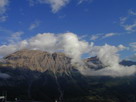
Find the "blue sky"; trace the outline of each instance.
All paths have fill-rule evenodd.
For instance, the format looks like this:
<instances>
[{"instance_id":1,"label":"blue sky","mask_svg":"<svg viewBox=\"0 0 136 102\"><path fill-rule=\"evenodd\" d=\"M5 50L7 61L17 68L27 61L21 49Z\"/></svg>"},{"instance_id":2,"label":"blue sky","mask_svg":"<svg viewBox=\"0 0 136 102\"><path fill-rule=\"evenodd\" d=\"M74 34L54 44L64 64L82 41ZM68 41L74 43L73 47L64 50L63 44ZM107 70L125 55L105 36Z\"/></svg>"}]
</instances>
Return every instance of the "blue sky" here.
<instances>
[{"instance_id":1,"label":"blue sky","mask_svg":"<svg viewBox=\"0 0 136 102\"><path fill-rule=\"evenodd\" d=\"M16 34L19 34L18 38L24 40L24 39L28 39L38 34L39 33L48 33L48 32L57 34L62 33L68 32L72 32L76 34L83 39L89 42L94 42L96 46L97 45L104 45L105 43L116 46L120 44L130 48L130 50L128 50L121 52L121 56L124 58L128 56L132 56L135 52L136 44L135 45L136 39L136 8L135 3L136 5L136 0L55 0L4 0L0 0L0 45L6 44L10 43L7 41Z\"/></svg>"}]
</instances>

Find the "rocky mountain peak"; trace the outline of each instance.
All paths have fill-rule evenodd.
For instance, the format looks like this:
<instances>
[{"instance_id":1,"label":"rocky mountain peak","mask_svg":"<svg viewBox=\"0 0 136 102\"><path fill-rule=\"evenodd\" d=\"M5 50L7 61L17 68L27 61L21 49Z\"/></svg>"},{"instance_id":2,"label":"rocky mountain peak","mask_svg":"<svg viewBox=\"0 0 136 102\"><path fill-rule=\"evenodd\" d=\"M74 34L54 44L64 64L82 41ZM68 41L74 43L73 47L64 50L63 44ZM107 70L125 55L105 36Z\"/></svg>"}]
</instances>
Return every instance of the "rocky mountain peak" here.
<instances>
[{"instance_id":1,"label":"rocky mountain peak","mask_svg":"<svg viewBox=\"0 0 136 102\"><path fill-rule=\"evenodd\" d=\"M62 72L69 73L73 68L73 66L71 64L71 58L67 57L64 53L50 53L43 51L35 50L31 50L23 49L25 50L21 50L7 56L3 58L4 61L6 66L9 66L15 68L29 68L31 70L36 70L42 72L46 72L44 71L49 70L55 73L59 72L60 73L64 73Z\"/></svg>"}]
</instances>

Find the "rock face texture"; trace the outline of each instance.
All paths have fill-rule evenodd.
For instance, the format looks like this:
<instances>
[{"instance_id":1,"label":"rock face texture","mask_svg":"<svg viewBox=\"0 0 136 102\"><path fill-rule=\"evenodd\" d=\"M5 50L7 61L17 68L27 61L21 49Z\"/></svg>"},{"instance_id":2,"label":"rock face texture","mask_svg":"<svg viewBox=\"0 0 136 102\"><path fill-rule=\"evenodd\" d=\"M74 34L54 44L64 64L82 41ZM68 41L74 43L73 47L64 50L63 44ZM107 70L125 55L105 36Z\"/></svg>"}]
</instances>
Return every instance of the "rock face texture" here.
<instances>
[{"instance_id":1,"label":"rock face texture","mask_svg":"<svg viewBox=\"0 0 136 102\"><path fill-rule=\"evenodd\" d=\"M51 53L43 51L35 50L30 50L24 49L26 50L21 50L9 55L5 57L1 60L0 61L0 66L10 67L15 68L22 68L29 69L33 71L37 71L41 72L50 71L54 73L63 73L67 74L72 73L70 72L74 70L76 71L77 69L75 65L73 66L71 63L71 58L67 56L63 53ZM102 68L103 66L102 64L97 57L92 57L90 58L84 59L83 61L87 67L93 69L97 69L95 70Z\"/></svg>"},{"instance_id":2,"label":"rock face texture","mask_svg":"<svg viewBox=\"0 0 136 102\"><path fill-rule=\"evenodd\" d=\"M37 100L41 100L45 102L55 102L55 100L58 100L58 102L63 102L63 99L75 98L76 97L86 96L88 92L88 85L86 81L84 76L71 64L71 58L67 57L64 53L51 53L35 50L21 50L7 56L2 59L0 65L0 72L8 74L10 76L10 80L9 80L5 82L0 81L0 91L3 87L7 86L7 91L12 93L11 94L11 99L15 99L16 96L21 97L23 92L26 99L30 98L31 99ZM8 86L5 85L8 83Z\"/></svg>"},{"instance_id":3,"label":"rock face texture","mask_svg":"<svg viewBox=\"0 0 136 102\"><path fill-rule=\"evenodd\" d=\"M136 85L135 81L136 77L131 78L129 82L128 78L124 79L119 78L119 80L116 78L107 77L103 77L85 76L78 71L77 68L73 67L71 63L71 58L67 57L65 54L61 53L50 53L41 51L33 50L21 50L7 56L0 60L0 75L4 77L0 77L0 94L4 94L2 93L6 90L8 94L9 99L12 101L16 98L24 100L32 100L46 102L55 102L56 100L59 102L90 102L90 99L88 96L93 95L91 96L93 100L92 96L96 96L97 93L99 99L100 95L104 95L104 97L106 97L112 92L111 88L116 89L114 88L119 89L118 92L123 92L120 89L120 84L123 87L129 88L126 92L133 93L128 91L130 90L134 90L130 88L132 87L133 89ZM92 69L97 70L98 70L104 67L103 66L99 59L96 57L91 57L93 58L84 59L85 65ZM130 65L133 63L131 62L125 61L121 63L123 63L126 65ZM98 101L101 102L101 101L106 102L102 96L102 98L102 100ZM130 83L132 84L124 84L125 81ZM6 74L10 77L4 78ZM87 96L89 100L88 101L86 100ZM118 94L115 93L115 96L117 95L118 98ZM120 101L123 102L127 99ZM116 87L116 85L119 85L119 87ZM107 95L107 96L105 96L105 91ZM95 102L95 99L94 101L92 100L91 102ZM116 84L111 84L113 83L118 83ZM115 97L115 102L117 100ZM110 91L106 91L110 89ZM119 94L123 94L125 93L121 93ZM130 97L128 97L129 101ZM113 92L114 94L114 89ZM135 95L136 91L134 94Z\"/></svg>"},{"instance_id":4,"label":"rock face texture","mask_svg":"<svg viewBox=\"0 0 136 102\"><path fill-rule=\"evenodd\" d=\"M73 66L71 64L71 58L70 58L66 56L64 55L66 54L60 53L53 53L53 54L46 52L35 50L20 50L22 51L18 51L5 57L4 56L4 60L5 66L9 66L15 68L29 68L31 70L36 70L42 72L46 72L44 71L49 70L55 73L60 72L58 73L66 72L64 73L69 73L73 68Z\"/></svg>"}]
</instances>

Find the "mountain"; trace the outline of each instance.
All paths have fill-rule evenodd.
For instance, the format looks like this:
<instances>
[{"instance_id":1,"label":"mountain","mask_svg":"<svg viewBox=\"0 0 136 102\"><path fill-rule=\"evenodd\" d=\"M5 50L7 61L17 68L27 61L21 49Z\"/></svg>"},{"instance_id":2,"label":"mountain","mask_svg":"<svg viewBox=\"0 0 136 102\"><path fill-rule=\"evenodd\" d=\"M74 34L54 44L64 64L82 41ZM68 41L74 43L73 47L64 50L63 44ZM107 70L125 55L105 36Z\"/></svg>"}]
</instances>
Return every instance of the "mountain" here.
<instances>
[{"instance_id":1,"label":"mountain","mask_svg":"<svg viewBox=\"0 0 136 102\"><path fill-rule=\"evenodd\" d=\"M104 67L104 66L99 59L95 56L96 57L91 57L83 60L88 68L95 69L93 70L98 70Z\"/></svg>"},{"instance_id":2,"label":"mountain","mask_svg":"<svg viewBox=\"0 0 136 102\"><path fill-rule=\"evenodd\" d=\"M88 93L88 84L87 84L85 76L82 75L71 63L71 58L67 57L65 54L61 53L51 53L35 50L21 50L9 55L5 57L1 60L0 69L1 72L7 74L11 77L7 79L1 79L0 77L0 87L2 91L7 91L10 96L13 96L9 98L13 101L15 97L17 97L21 99L30 99L44 101L53 102L56 100L61 101L74 98L78 98L86 96Z\"/></svg>"},{"instance_id":3,"label":"mountain","mask_svg":"<svg viewBox=\"0 0 136 102\"><path fill-rule=\"evenodd\" d=\"M104 67L104 66L100 60L95 56L96 57L92 57L85 59L84 60L84 61L88 67L96 70L101 69ZM119 64L126 66L129 66L136 65L136 62L129 60L122 60L122 62L121 60Z\"/></svg>"},{"instance_id":4,"label":"mountain","mask_svg":"<svg viewBox=\"0 0 136 102\"><path fill-rule=\"evenodd\" d=\"M69 73L71 72L69 71L75 68L71 65L71 58L67 57L64 53L51 53L53 54L44 51L43 53L43 51L35 50L25 50L27 49L19 51L18 51L5 57L4 56L3 62L4 62L3 66L8 66L14 68L25 68L36 71L43 72L47 71L48 70L52 71L54 73L62 73L64 72L68 74Z\"/></svg>"},{"instance_id":5,"label":"mountain","mask_svg":"<svg viewBox=\"0 0 136 102\"><path fill-rule=\"evenodd\" d=\"M37 50L30 50L24 49L26 50L21 50L9 55L5 57L0 61L1 63L0 65L2 66L6 66L14 68L24 68L29 69L35 71L44 72L48 70L52 71L54 73L63 73L70 74L71 70L77 70L77 68L71 64L71 58L67 56L63 53L51 53L43 51ZM96 57L91 57L83 60L88 67L97 70L103 68L104 66L99 59L95 56ZM119 63L126 66L136 65L136 62L124 60Z\"/></svg>"},{"instance_id":6,"label":"mountain","mask_svg":"<svg viewBox=\"0 0 136 102\"><path fill-rule=\"evenodd\" d=\"M124 60L119 63L125 66L129 66L136 65L136 62L128 60Z\"/></svg>"},{"instance_id":7,"label":"mountain","mask_svg":"<svg viewBox=\"0 0 136 102\"><path fill-rule=\"evenodd\" d=\"M55 102L56 100L59 102L136 102L136 90L134 90L136 85L135 80L136 82L136 76L116 77L117 78L111 77L103 76L85 76L80 73L77 69L76 67L71 64L71 58L67 56L63 53L51 53L42 51L34 50L21 50L7 56L0 60L0 96L3 95L3 92L6 92L8 96L8 100L14 101L15 98L18 98L20 100L31 100L47 102ZM96 57L92 57L83 60L88 67L96 70L100 69L104 67L100 60ZM125 61L120 62L120 64L128 66L131 65L135 64L135 62Z\"/></svg>"}]
</instances>

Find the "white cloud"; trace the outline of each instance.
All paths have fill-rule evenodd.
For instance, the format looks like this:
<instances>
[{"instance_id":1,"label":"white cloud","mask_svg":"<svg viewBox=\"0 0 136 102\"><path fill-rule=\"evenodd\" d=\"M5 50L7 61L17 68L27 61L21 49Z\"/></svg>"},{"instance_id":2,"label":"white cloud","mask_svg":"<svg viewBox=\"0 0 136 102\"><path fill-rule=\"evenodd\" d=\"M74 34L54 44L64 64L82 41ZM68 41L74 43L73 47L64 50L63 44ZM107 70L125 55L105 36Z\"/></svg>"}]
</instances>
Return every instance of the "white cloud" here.
<instances>
[{"instance_id":1,"label":"white cloud","mask_svg":"<svg viewBox=\"0 0 136 102\"><path fill-rule=\"evenodd\" d=\"M83 3L84 2L92 2L94 0L79 0L78 3L79 4Z\"/></svg>"},{"instance_id":2,"label":"white cloud","mask_svg":"<svg viewBox=\"0 0 136 102\"><path fill-rule=\"evenodd\" d=\"M55 46L57 42L57 37L52 33L45 33L43 34L39 34L34 37L32 37L32 38L27 40L27 44L26 48L28 48L36 50L41 50L45 51L54 52L56 48Z\"/></svg>"},{"instance_id":3,"label":"white cloud","mask_svg":"<svg viewBox=\"0 0 136 102\"><path fill-rule=\"evenodd\" d=\"M129 10L128 14L129 13L131 15L136 15L136 12L132 11L134 10Z\"/></svg>"},{"instance_id":4,"label":"white cloud","mask_svg":"<svg viewBox=\"0 0 136 102\"><path fill-rule=\"evenodd\" d=\"M124 25L125 30L132 32L136 31L136 21L135 23L128 25Z\"/></svg>"},{"instance_id":5,"label":"white cloud","mask_svg":"<svg viewBox=\"0 0 136 102\"><path fill-rule=\"evenodd\" d=\"M126 31L131 32L135 32L136 30L136 22L135 22L131 24L126 24L126 23L129 18L127 17L121 17L120 20L120 26L122 26Z\"/></svg>"},{"instance_id":6,"label":"white cloud","mask_svg":"<svg viewBox=\"0 0 136 102\"><path fill-rule=\"evenodd\" d=\"M129 14L125 17L120 17L120 27L121 25L124 29L125 30L129 32L135 32L136 30L136 22L134 18L132 16L136 15L136 12L135 12L131 10L129 10L128 13ZM133 19L133 23L128 23L129 21L130 19L132 21ZM130 15L131 15L131 16L130 17Z\"/></svg>"},{"instance_id":7,"label":"white cloud","mask_svg":"<svg viewBox=\"0 0 136 102\"><path fill-rule=\"evenodd\" d=\"M40 21L35 21L34 23L30 25L29 30L32 30L36 28L40 25Z\"/></svg>"},{"instance_id":8,"label":"white cloud","mask_svg":"<svg viewBox=\"0 0 136 102\"><path fill-rule=\"evenodd\" d=\"M97 35L92 35L91 38L91 40L97 40L100 36L96 34Z\"/></svg>"},{"instance_id":9,"label":"white cloud","mask_svg":"<svg viewBox=\"0 0 136 102\"><path fill-rule=\"evenodd\" d=\"M70 2L73 0L29 0L30 6L33 6L38 3L43 4L49 4L51 7L53 13L56 13L57 12L64 7ZM77 0L78 4L80 4L86 1L88 2L92 2L94 0Z\"/></svg>"},{"instance_id":10,"label":"white cloud","mask_svg":"<svg viewBox=\"0 0 136 102\"><path fill-rule=\"evenodd\" d=\"M126 76L134 74L136 71L136 66L133 66L127 67L119 64L120 60L118 52L123 50L127 48L122 45L117 46L113 46L106 44L102 46L94 46L94 44L80 39L79 38L76 34L68 32L68 33L59 34L49 33L38 34L30 39L19 41L16 43L11 43L7 45L1 45L0 48L0 56L5 56L9 54L19 50L24 49L38 50L47 51L51 53L58 51L62 51L63 52L68 56L72 58L72 64L75 66L79 66L77 67L81 73L85 75L89 75L114 76ZM99 70L93 70L89 68L87 68L81 59L81 56L85 54L89 54L92 56L97 56L98 58L102 63L105 67ZM18 35L17 33L17 39L19 34ZM16 36L15 37L16 39Z\"/></svg>"},{"instance_id":11,"label":"white cloud","mask_svg":"<svg viewBox=\"0 0 136 102\"><path fill-rule=\"evenodd\" d=\"M108 33L104 35L103 38L106 38L111 37L117 35L117 33Z\"/></svg>"},{"instance_id":12,"label":"white cloud","mask_svg":"<svg viewBox=\"0 0 136 102\"><path fill-rule=\"evenodd\" d=\"M136 62L136 52L134 55L130 56L127 58L125 59L128 60Z\"/></svg>"},{"instance_id":13,"label":"white cloud","mask_svg":"<svg viewBox=\"0 0 136 102\"><path fill-rule=\"evenodd\" d=\"M15 43L21 40L22 33L23 34L25 33L21 31L20 31L18 32L13 33L9 39L10 44L11 43Z\"/></svg>"},{"instance_id":14,"label":"white cloud","mask_svg":"<svg viewBox=\"0 0 136 102\"><path fill-rule=\"evenodd\" d=\"M94 46L94 48L91 48L94 50L90 53L96 55L105 67L105 68L98 70L95 71L93 70L90 71L90 75L97 75L112 76L114 77L119 76L128 76L133 74L136 73L136 66L129 66L131 67L124 66L119 64L120 60L118 52L126 48L122 45L116 46L118 47L114 46L112 46L107 44L103 46Z\"/></svg>"},{"instance_id":15,"label":"white cloud","mask_svg":"<svg viewBox=\"0 0 136 102\"><path fill-rule=\"evenodd\" d=\"M69 0L40 0L42 4L43 1L43 3L47 3L51 5L52 11L54 13L56 13L58 11L67 4L68 4Z\"/></svg>"},{"instance_id":16,"label":"white cloud","mask_svg":"<svg viewBox=\"0 0 136 102\"><path fill-rule=\"evenodd\" d=\"M116 36L118 34L116 33L108 33L104 34L95 34L91 36L90 40L94 40L107 38L109 37Z\"/></svg>"},{"instance_id":17,"label":"white cloud","mask_svg":"<svg viewBox=\"0 0 136 102\"><path fill-rule=\"evenodd\" d=\"M30 5L30 6L34 6L35 5L35 1L33 0L28 0Z\"/></svg>"},{"instance_id":18,"label":"white cloud","mask_svg":"<svg viewBox=\"0 0 136 102\"><path fill-rule=\"evenodd\" d=\"M107 44L103 45L105 46L94 46L93 51L92 52L97 55L97 56L105 66L114 65L114 64L119 62L120 60L119 61L119 57L117 53L117 52L124 49L125 47L122 45L117 46L119 47L114 46L111 46Z\"/></svg>"},{"instance_id":19,"label":"white cloud","mask_svg":"<svg viewBox=\"0 0 136 102\"><path fill-rule=\"evenodd\" d=\"M2 14L6 14L5 13L7 9L8 3L9 5L9 0L0 0L0 21L6 21L6 19L7 17Z\"/></svg>"},{"instance_id":20,"label":"white cloud","mask_svg":"<svg viewBox=\"0 0 136 102\"><path fill-rule=\"evenodd\" d=\"M6 12L6 8L9 2L9 0L0 0L0 14L2 14Z\"/></svg>"},{"instance_id":21,"label":"white cloud","mask_svg":"<svg viewBox=\"0 0 136 102\"><path fill-rule=\"evenodd\" d=\"M129 45L134 49L132 50L136 51L136 42L131 43Z\"/></svg>"},{"instance_id":22,"label":"white cloud","mask_svg":"<svg viewBox=\"0 0 136 102\"><path fill-rule=\"evenodd\" d=\"M1 16L0 17L0 22L2 22L6 21L7 17L8 16L3 16L5 15Z\"/></svg>"},{"instance_id":23,"label":"white cloud","mask_svg":"<svg viewBox=\"0 0 136 102\"><path fill-rule=\"evenodd\" d=\"M79 61L83 53L86 53L88 50L89 45L88 42L83 41L79 40L79 39L76 35L72 33L68 33L60 34L56 35L52 33L45 33L43 34L39 34L27 40L20 41L17 43L10 44L8 45L4 45L0 46L0 56L5 56L18 50L24 49L25 48L29 49L38 50L47 51L52 53L53 52L60 51L64 51L66 54L67 55L73 58L73 62L77 60L78 59ZM16 36L15 37L16 39ZM9 49L11 50L8 50Z\"/></svg>"},{"instance_id":24,"label":"white cloud","mask_svg":"<svg viewBox=\"0 0 136 102\"><path fill-rule=\"evenodd\" d=\"M126 20L127 22L128 17L120 17L120 23L121 25L125 24Z\"/></svg>"},{"instance_id":25,"label":"white cloud","mask_svg":"<svg viewBox=\"0 0 136 102\"><path fill-rule=\"evenodd\" d=\"M29 0L30 5L32 6L36 3L45 4L49 4L51 7L53 13L54 13L58 12L61 8L65 7L69 2L71 0L34 0L36 1L32 0Z\"/></svg>"},{"instance_id":26,"label":"white cloud","mask_svg":"<svg viewBox=\"0 0 136 102\"><path fill-rule=\"evenodd\" d=\"M63 39L61 43L64 49L64 52L69 56L72 58L73 58L72 61L74 63L82 61L81 60L81 56L85 53L87 53L89 49L88 48L92 46L88 44L90 43L84 41L80 41L77 35L76 35L72 33L68 33L61 36L63 37L60 39Z\"/></svg>"}]
</instances>

